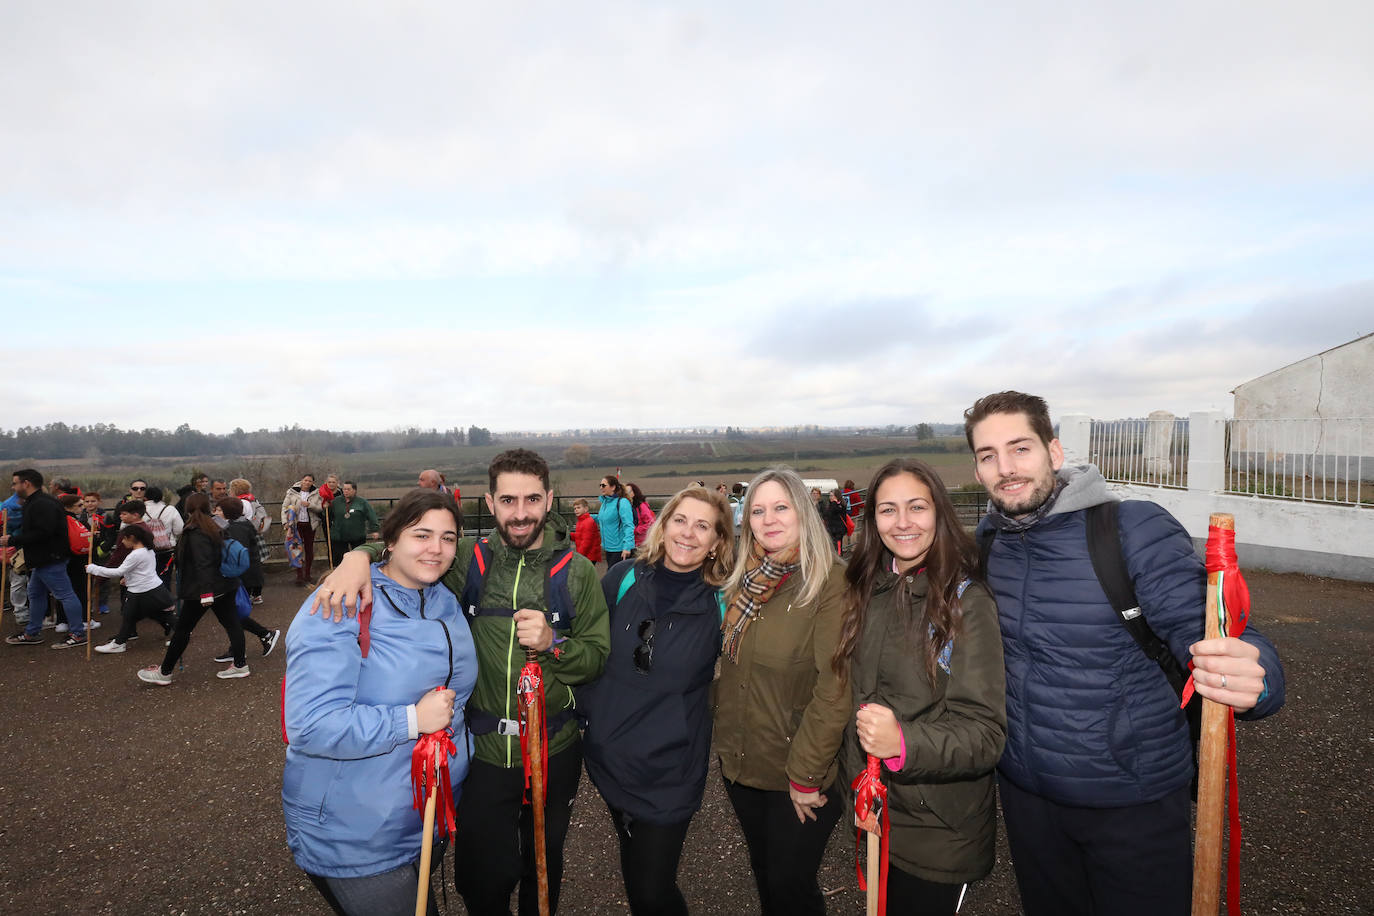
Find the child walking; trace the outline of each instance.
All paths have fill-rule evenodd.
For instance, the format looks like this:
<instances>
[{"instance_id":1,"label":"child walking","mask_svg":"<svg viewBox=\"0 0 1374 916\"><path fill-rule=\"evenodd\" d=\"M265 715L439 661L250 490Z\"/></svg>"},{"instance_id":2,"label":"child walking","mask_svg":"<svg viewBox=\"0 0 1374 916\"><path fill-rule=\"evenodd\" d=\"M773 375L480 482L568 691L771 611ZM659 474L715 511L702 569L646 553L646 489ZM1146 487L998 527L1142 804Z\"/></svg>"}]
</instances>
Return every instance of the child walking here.
<instances>
[{"instance_id":1,"label":"child walking","mask_svg":"<svg viewBox=\"0 0 1374 916\"><path fill-rule=\"evenodd\" d=\"M145 616L161 623L165 634L171 634L174 618L168 608L175 603L173 596L158 576L153 548L153 534L141 525L129 525L118 534L119 545L130 551L117 568L91 564L86 567L86 572L101 577L112 579L123 577L126 590L122 610L122 622L119 632L112 640L95 648L96 652L105 654L124 653L129 640L137 637L136 623Z\"/></svg>"}]
</instances>

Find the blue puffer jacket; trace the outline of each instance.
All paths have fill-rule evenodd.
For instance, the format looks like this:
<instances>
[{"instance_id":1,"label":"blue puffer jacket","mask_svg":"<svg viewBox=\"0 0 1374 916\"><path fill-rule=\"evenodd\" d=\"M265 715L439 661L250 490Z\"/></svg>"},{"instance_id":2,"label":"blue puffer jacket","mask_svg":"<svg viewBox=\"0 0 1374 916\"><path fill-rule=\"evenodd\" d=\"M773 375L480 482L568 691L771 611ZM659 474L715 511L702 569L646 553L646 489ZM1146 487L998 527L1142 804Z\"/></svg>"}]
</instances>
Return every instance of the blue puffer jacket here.
<instances>
[{"instance_id":1,"label":"blue puffer jacket","mask_svg":"<svg viewBox=\"0 0 1374 916\"><path fill-rule=\"evenodd\" d=\"M361 658L357 617L336 624L308 614L308 598L287 632L284 719L288 740L282 792L288 843L297 864L308 873L331 877L358 877L380 873L419 859L423 813L413 809L409 760L416 741L411 735L407 708L434 687L446 685L457 693L453 723L458 753L448 761L455 802L467 772L471 749L464 743L463 707L476 681L477 667L473 642L454 595L441 584L420 591L403 588L373 567L372 579L374 598L368 658Z\"/></svg>"},{"instance_id":2,"label":"blue puffer jacket","mask_svg":"<svg viewBox=\"0 0 1374 916\"><path fill-rule=\"evenodd\" d=\"M991 514L980 523L979 533L999 527L988 561L988 580L997 602L1006 665L1007 743L998 769L1019 787L1067 806L1118 807L1152 802L1189 783L1193 769L1187 723L1176 696L1158 665L1147 658L1112 609L1095 575L1087 549L1085 508L1114 499L1096 469L1086 465L1059 471L1066 484L1047 516L1020 532L1004 518ZM1149 625L1186 667L1189 646L1203 637L1206 571L1186 531L1165 509L1147 501L1126 501L1119 508L1119 522L1128 572ZM1260 718L1277 710L1284 702L1284 674L1273 644L1251 627L1241 638L1259 648L1268 692L1244 718Z\"/></svg>"},{"instance_id":3,"label":"blue puffer jacket","mask_svg":"<svg viewBox=\"0 0 1374 916\"><path fill-rule=\"evenodd\" d=\"M607 497L603 495L600 499L600 507L597 517L604 553L616 553L635 550L634 521L630 500L623 497Z\"/></svg>"},{"instance_id":4,"label":"blue puffer jacket","mask_svg":"<svg viewBox=\"0 0 1374 916\"><path fill-rule=\"evenodd\" d=\"M578 708L587 721L583 747L588 774L610 807L651 824L673 824L688 820L701 805L708 768L712 726L709 693L721 644L721 607L718 591L700 578L686 587L671 607L660 607L657 584L664 571L639 561L623 561L612 568L601 582L610 611L610 651L603 674L595 681L577 688ZM642 621L655 620L652 664L647 674L637 671L634 662ZM635 579L622 598L617 599L623 578L633 569Z\"/></svg>"}]
</instances>

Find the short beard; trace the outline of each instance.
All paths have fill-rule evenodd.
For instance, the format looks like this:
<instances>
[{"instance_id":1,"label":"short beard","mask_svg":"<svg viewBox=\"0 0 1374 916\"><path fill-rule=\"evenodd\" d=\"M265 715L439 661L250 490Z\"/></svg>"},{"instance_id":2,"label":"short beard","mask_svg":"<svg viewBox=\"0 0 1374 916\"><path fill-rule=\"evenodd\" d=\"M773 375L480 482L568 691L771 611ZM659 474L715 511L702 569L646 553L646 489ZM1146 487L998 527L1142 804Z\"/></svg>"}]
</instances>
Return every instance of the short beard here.
<instances>
[{"instance_id":1,"label":"short beard","mask_svg":"<svg viewBox=\"0 0 1374 916\"><path fill-rule=\"evenodd\" d=\"M1017 504L1007 503L999 499L994 491L990 491L989 496L990 500L997 509L1005 515L1011 518L1022 518L1033 513L1045 504L1054 491L1056 480L1056 475L1051 473L1047 479L1034 483L1032 490L1029 495L1025 496L1022 503Z\"/></svg>"},{"instance_id":2,"label":"short beard","mask_svg":"<svg viewBox=\"0 0 1374 916\"><path fill-rule=\"evenodd\" d=\"M540 538L545 529L548 518L546 514L524 538L517 542L508 530L508 525L515 522L524 521L524 519L513 519L509 524L496 524L497 530L503 542L512 549L519 550L527 549Z\"/></svg>"}]
</instances>

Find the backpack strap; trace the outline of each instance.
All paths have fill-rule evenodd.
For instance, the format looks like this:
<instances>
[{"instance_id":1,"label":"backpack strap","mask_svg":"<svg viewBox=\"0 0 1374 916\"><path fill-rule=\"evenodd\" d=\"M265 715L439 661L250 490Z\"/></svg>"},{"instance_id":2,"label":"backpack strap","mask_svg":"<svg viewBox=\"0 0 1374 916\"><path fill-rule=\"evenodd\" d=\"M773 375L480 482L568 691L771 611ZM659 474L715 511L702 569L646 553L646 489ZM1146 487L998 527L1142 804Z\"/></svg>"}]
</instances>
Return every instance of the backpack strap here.
<instances>
[{"instance_id":1,"label":"backpack strap","mask_svg":"<svg viewBox=\"0 0 1374 916\"><path fill-rule=\"evenodd\" d=\"M550 625L557 630L569 630L575 615L575 607L568 582L574 550L568 548L552 556L544 578L544 602ZM507 607L487 606L484 600L485 578L493 556L488 538L480 538L475 542L461 598L462 609L470 619L485 616L511 617L516 609Z\"/></svg>"},{"instance_id":2,"label":"backpack strap","mask_svg":"<svg viewBox=\"0 0 1374 916\"><path fill-rule=\"evenodd\" d=\"M1114 500L1093 506L1085 511L1087 546L1094 571L1105 594L1124 626L1146 655L1160 667L1176 693L1181 696L1187 676L1167 645L1150 627L1142 611L1128 572L1120 538L1119 503Z\"/></svg>"}]
</instances>

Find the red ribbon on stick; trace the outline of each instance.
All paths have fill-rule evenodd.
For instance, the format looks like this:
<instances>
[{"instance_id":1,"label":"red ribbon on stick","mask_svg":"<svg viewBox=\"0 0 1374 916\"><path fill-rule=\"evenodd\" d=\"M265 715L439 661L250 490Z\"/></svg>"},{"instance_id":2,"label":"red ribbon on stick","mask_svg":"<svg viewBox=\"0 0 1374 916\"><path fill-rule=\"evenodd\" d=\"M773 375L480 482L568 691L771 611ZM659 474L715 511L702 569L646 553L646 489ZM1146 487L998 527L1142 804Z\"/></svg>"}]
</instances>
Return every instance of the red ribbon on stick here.
<instances>
[{"instance_id":1,"label":"red ribbon on stick","mask_svg":"<svg viewBox=\"0 0 1374 916\"><path fill-rule=\"evenodd\" d=\"M857 826L856 849L856 866L859 888L867 892L868 884L864 869L859 861L859 852L863 846L864 832L875 833L879 836L879 868L877 913L887 913L886 898L889 858L888 854L889 824L887 809L887 788L881 781L880 760L870 753L867 757L865 770L854 779L851 786L855 793L855 814Z\"/></svg>"},{"instance_id":2,"label":"red ribbon on stick","mask_svg":"<svg viewBox=\"0 0 1374 916\"><path fill-rule=\"evenodd\" d=\"M541 725L538 737L538 752L540 756L539 773L547 773L548 757L548 730L545 724L547 720L545 714L545 696L542 684L542 669L537 661L528 661L522 668L518 681L519 706L522 711L522 725L530 718L523 713L534 705L537 710L537 720ZM525 789L530 789L531 755L529 729L523 726L520 731L521 754L525 772Z\"/></svg>"},{"instance_id":3,"label":"red ribbon on stick","mask_svg":"<svg viewBox=\"0 0 1374 916\"><path fill-rule=\"evenodd\" d=\"M1230 637L1239 637L1246 627L1250 610L1250 592L1239 568L1235 545L1235 530L1209 525L1205 554L1205 563L1208 574L1217 574L1217 604L1220 617L1218 629ZM1229 831L1227 863L1227 911L1232 916L1240 916L1240 853L1242 841L1242 830L1239 814L1239 801L1235 731L1235 710L1226 705L1227 733L1227 808ZM1181 706L1186 707L1196 691L1191 673L1181 696Z\"/></svg>"},{"instance_id":4,"label":"red ribbon on stick","mask_svg":"<svg viewBox=\"0 0 1374 916\"><path fill-rule=\"evenodd\" d=\"M412 752L411 777L413 792L413 808L423 812L429 792L437 792L437 806L442 812L442 818L437 818L441 836L451 836L456 827L448 758L458 752L447 729L422 735L418 740Z\"/></svg>"}]
</instances>

